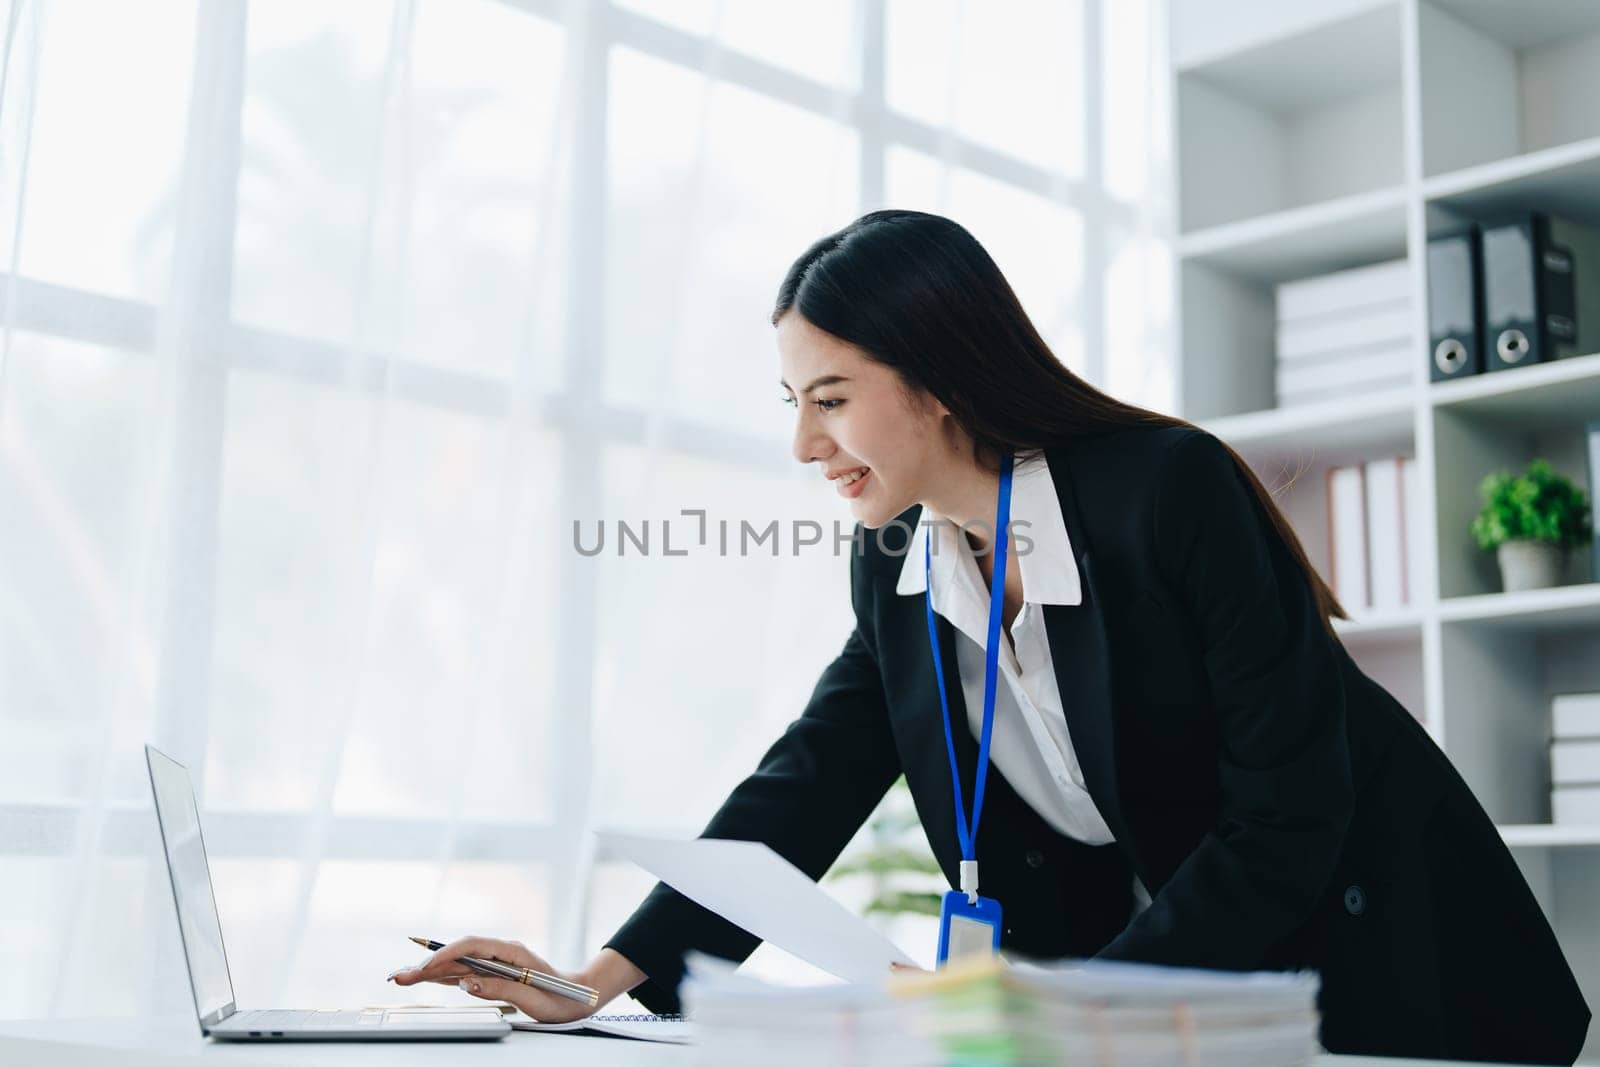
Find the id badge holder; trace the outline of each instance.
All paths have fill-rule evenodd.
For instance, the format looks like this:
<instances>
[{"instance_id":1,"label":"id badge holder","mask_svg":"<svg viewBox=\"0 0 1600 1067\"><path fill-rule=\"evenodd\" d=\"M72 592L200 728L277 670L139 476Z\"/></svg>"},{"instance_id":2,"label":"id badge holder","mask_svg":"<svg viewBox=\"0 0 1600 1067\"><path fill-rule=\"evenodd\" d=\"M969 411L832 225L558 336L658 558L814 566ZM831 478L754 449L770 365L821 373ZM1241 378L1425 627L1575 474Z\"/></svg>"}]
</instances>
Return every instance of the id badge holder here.
<instances>
[{"instance_id":1,"label":"id badge holder","mask_svg":"<svg viewBox=\"0 0 1600 1067\"><path fill-rule=\"evenodd\" d=\"M992 955L998 952L1001 944L1002 915L999 901L979 895L975 903L969 902L968 893L952 889L944 894L941 910L937 965L941 967L949 960L980 954Z\"/></svg>"}]
</instances>

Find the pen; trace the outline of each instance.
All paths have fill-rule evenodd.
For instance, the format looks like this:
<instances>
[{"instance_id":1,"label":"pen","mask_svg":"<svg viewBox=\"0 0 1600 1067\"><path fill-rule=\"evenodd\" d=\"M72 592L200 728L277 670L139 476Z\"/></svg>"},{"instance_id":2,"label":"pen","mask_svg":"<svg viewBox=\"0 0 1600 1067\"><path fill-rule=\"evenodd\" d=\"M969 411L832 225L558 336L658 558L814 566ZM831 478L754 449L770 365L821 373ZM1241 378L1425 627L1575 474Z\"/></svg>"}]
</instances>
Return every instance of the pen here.
<instances>
[{"instance_id":1,"label":"pen","mask_svg":"<svg viewBox=\"0 0 1600 1067\"><path fill-rule=\"evenodd\" d=\"M599 995L595 989L555 976L524 968L512 966L496 961L464 956L458 958L458 962L479 973L518 982L595 1007L598 1003ZM444 943L419 937L409 937L412 942L433 952L445 947Z\"/></svg>"}]
</instances>

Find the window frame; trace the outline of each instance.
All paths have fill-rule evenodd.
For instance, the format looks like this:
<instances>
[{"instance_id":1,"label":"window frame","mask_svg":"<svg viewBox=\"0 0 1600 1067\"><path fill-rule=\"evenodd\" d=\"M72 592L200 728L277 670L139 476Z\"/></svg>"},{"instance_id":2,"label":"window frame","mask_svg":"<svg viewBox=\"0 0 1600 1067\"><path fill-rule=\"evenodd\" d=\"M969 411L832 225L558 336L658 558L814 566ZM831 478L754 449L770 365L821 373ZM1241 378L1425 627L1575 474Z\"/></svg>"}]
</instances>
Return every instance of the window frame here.
<instances>
[{"instance_id":1,"label":"window frame","mask_svg":"<svg viewBox=\"0 0 1600 1067\"><path fill-rule=\"evenodd\" d=\"M212 670L211 649L226 390L233 370L259 372L306 384L335 384L497 420L516 416L509 379L432 365L383 352L361 354L361 374L351 382L342 346L233 322L230 304L246 53L246 1L199 4L180 211L176 223L172 292L187 302L163 307L3 272L12 329L102 345L142 357L172 350L188 383L175 446L187 450L185 482L174 491L172 559L185 561L165 596L157 732L190 753L205 752ZM651 442L675 454L777 475L789 459L767 441L680 417L607 404L603 396L605 243L589 239L606 225L609 55L617 44L698 71L705 62L703 39L602 0L570 6L558 0L495 0L565 28L577 79L569 210L573 238L563 253L569 284L563 379L535 408L532 419L564 440L556 506L561 514L594 514L606 446ZM439 857L544 865L571 875L551 880L552 955L576 959L585 940L593 865L612 859L585 833L595 744L591 726L597 578L591 568L562 567L555 596L564 607L553 700L569 713L553 717L553 811L581 814L552 821L488 821L211 811L205 817L219 856L263 859L301 856L303 835L321 834L319 857L397 860ZM1102 0L1083 0L1085 174L1070 179L886 107L886 0L856 0L861 45L859 86L845 91L747 55L724 49L716 69L718 78L855 129L860 145L859 201L863 211L884 204L884 159L891 145L911 148L1077 210L1083 219L1084 271L1078 300L1089 381L1105 380L1104 268L1123 245L1150 231L1150 209L1109 195L1103 184ZM137 808L83 804L0 804L4 855L67 855L97 841L110 856L134 853L149 845L148 820ZM175 506L183 499L203 501L201 508Z\"/></svg>"}]
</instances>

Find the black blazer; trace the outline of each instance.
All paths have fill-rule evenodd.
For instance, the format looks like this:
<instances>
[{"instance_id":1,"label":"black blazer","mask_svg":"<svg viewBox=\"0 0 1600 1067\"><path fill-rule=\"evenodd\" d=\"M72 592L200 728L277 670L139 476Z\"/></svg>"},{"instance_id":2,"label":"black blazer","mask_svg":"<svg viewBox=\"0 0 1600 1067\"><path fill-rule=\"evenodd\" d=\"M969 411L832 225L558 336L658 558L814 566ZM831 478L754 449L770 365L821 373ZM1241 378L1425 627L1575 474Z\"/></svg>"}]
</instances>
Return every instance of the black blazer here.
<instances>
[{"instance_id":1,"label":"black blazer","mask_svg":"<svg viewBox=\"0 0 1600 1067\"><path fill-rule=\"evenodd\" d=\"M1083 603L1043 609L1065 714L1089 792L1117 840L1093 847L1054 831L991 766L978 850L984 892L1003 904L1007 950L1035 958L1097 957L1230 969L1318 969L1323 1044L1330 1052L1571 1064L1585 1041L1590 1013L1548 922L1489 817L1417 720L1359 669L1324 626L1304 575L1220 442L1196 428L1134 428L1075 439L1045 451L1084 583ZM820 679L805 709L710 820L703 836L763 841L815 879L822 875L903 771L936 859L953 886L959 863L950 775L922 598L894 592L918 507L877 531L862 531L850 574L856 627ZM633 995L654 1011L677 1011L683 952L691 948L742 961L758 940L659 884L608 943L649 975ZM964 782L974 781L977 744L965 729L954 734ZM947 677L953 722L967 721L959 679ZM957 662L950 623L938 619L944 661ZM1135 914L1130 874L1147 886L1153 902Z\"/></svg>"}]
</instances>

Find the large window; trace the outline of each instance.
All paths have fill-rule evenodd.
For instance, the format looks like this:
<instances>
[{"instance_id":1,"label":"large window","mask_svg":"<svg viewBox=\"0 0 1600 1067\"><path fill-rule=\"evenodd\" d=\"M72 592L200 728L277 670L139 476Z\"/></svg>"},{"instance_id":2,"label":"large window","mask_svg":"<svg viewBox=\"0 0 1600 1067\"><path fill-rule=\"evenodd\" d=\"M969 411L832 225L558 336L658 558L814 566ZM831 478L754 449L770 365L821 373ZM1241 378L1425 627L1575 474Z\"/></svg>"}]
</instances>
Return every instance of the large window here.
<instances>
[{"instance_id":1,"label":"large window","mask_svg":"<svg viewBox=\"0 0 1600 1067\"><path fill-rule=\"evenodd\" d=\"M866 210L890 204L950 214L985 242L1060 358L1116 395L1170 411L1169 219L1160 0L720 2L506 0L208 1L12 0L0 116L0 708L0 934L18 965L0 970L0 997L16 1015L82 1014L79 959L98 960L97 1011L185 1011L187 995L139 749L149 739L192 766L240 1002L369 1002L384 972L411 957L405 934L504 933L573 966L616 926L650 881L592 851L597 825L693 833L795 714L850 628L846 559L829 547L664 556L663 526L684 545L702 508L710 524L848 520L816 474L792 463L768 311L784 268L807 244ZM652 553L617 556L617 521L652 527ZM611 527L600 556L575 551L573 523Z\"/></svg>"}]
</instances>

